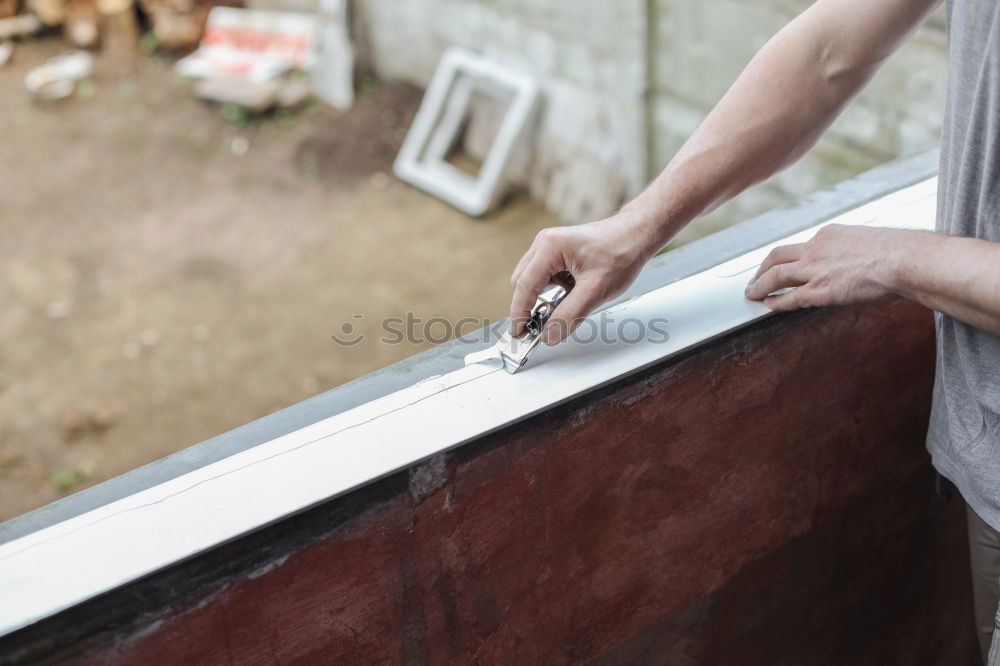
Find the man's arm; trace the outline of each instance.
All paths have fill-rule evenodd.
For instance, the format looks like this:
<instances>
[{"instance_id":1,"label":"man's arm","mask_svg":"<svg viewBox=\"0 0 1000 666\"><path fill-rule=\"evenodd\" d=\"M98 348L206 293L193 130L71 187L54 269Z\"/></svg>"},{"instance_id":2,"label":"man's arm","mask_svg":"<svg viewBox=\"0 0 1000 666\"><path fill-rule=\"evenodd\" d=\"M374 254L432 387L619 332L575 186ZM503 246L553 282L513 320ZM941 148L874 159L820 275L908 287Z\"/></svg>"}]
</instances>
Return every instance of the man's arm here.
<instances>
[{"instance_id":1,"label":"man's arm","mask_svg":"<svg viewBox=\"0 0 1000 666\"><path fill-rule=\"evenodd\" d=\"M914 31L939 0L819 0L769 41L664 170L646 190L613 217L591 224L542 230L511 276L515 291L511 307L511 319L515 334L519 332L538 294L553 274L565 269L573 273L578 284L557 310L547 329L546 343L552 344L563 340L587 314L628 287L644 263L690 221L791 164L809 149L888 56Z\"/></svg>"},{"instance_id":2,"label":"man's arm","mask_svg":"<svg viewBox=\"0 0 1000 666\"><path fill-rule=\"evenodd\" d=\"M1000 335L1000 244L969 238L954 237L931 232L830 225L806 243L779 247L770 253L747 288L747 297L764 302L774 310L787 310L820 305L843 305L872 301L891 295L903 296L989 332ZM790 287L790 291L774 295L770 294Z\"/></svg>"}]
</instances>

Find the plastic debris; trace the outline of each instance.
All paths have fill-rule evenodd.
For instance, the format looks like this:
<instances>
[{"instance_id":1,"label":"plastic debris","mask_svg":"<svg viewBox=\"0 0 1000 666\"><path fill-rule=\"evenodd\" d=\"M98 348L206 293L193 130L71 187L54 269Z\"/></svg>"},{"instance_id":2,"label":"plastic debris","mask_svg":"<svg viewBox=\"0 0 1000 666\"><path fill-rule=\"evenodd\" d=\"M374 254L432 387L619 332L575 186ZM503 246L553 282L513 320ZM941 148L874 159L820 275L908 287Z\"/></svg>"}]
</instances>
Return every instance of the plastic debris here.
<instances>
[{"instance_id":1,"label":"plastic debris","mask_svg":"<svg viewBox=\"0 0 1000 666\"><path fill-rule=\"evenodd\" d=\"M198 79L227 77L244 79L253 82L264 82L296 69L307 70L312 67L314 60L316 21L313 15L302 13L215 7L209 13L201 43L196 51L175 63L175 71L182 76Z\"/></svg>"},{"instance_id":2,"label":"plastic debris","mask_svg":"<svg viewBox=\"0 0 1000 666\"><path fill-rule=\"evenodd\" d=\"M316 64L312 74L312 87L318 98L336 108L342 110L350 108L354 100L353 78L354 56L349 36L346 0L320 0L320 15L321 27L319 51Z\"/></svg>"},{"instance_id":3,"label":"plastic debris","mask_svg":"<svg viewBox=\"0 0 1000 666\"><path fill-rule=\"evenodd\" d=\"M217 7L210 12L201 44L193 54L178 61L174 69L180 75L196 79L194 91L199 98L241 108L249 112L260 113L275 106L288 107L302 103L312 92L308 85L295 79L296 73L309 70L314 65L316 22L315 16L303 13Z\"/></svg>"},{"instance_id":4,"label":"plastic debris","mask_svg":"<svg viewBox=\"0 0 1000 666\"><path fill-rule=\"evenodd\" d=\"M194 92L200 98L225 104L234 104L255 112L261 112L275 105L282 84L281 80L274 80L258 82L232 77L213 77L197 81L194 86Z\"/></svg>"},{"instance_id":5,"label":"plastic debris","mask_svg":"<svg viewBox=\"0 0 1000 666\"><path fill-rule=\"evenodd\" d=\"M55 100L65 98L73 94L78 82L90 76L93 70L93 59L91 55L82 51L74 51L53 58L41 65L30 70L25 76L24 82L29 91L37 98L41 100Z\"/></svg>"},{"instance_id":6,"label":"plastic debris","mask_svg":"<svg viewBox=\"0 0 1000 666\"><path fill-rule=\"evenodd\" d=\"M44 24L34 14L24 14L22 15L0 19L0 42L17 37L33 34L41 30Z\"/></svg>"}]
</instances>

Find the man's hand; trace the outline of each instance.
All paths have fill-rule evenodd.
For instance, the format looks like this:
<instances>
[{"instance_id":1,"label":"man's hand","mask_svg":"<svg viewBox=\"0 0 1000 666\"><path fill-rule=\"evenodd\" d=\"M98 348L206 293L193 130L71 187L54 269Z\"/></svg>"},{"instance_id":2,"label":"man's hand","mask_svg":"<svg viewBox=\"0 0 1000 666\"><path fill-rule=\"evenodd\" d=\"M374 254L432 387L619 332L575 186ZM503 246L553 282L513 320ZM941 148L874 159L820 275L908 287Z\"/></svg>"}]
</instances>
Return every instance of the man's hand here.
<instances>
[{"instance_id":1,"label":"man's hand","mask_svg":"<svg viewBox=\"0 0 1000 666\"><path fill-rule=\"evenodd\" d=\"M516 289L511 308L512 333L519 334L540 290L554 273L568 269L576 279L576 287L557 309L547 328L546 343L553 344L566 338L585 315L626 289L649 257L692 220L789 165L811 148L848 102L875 73L880 65L915 29L940 0L818 0L768 42L658 177L618 215L590 225L543 230L517 267L511 279ZM867 270L859 265L850 270L857 283L819 277L818 268L809 260L794 270L811 266L816 272L815 282L792 297L771 299L770 304L787 306L809 295L817 304L859 295L855 287L864 282L867 293L885 293L878 285L877 272L862 279ZM782 268L766 280L786 286ZM783 257L774 264L788 264L794 260ZM811 282L802 272L799 285ZM755 291L756 297L763 298L768 292Z\"/></svg>"},{"instance_id":2,"label":"man's hand","mask_svg":"<svg viewBox=\"0 0 1000 666\"><path fill-rule=\"evenodd\" d=\"M771 251L745 290L747 298L762 301L774 311L785 311L809 307L856 304L875 301L895 294L897 289L896 268L900 263L897 259L913 241L913 231L832 224L821 229L812 239L805 243L778 247ZM773 293L784 289L790 289L780 294Z\"/></svg>"},{"instance_id":3,"label":"man's hand","mask_svg":"<svg viewBox=\"0 0 1000 666\"><path fill-rule=\"evenodd\" d=\"M1000 243L930 232L841 225L834 224L823 228L807 243L777 247L767 257L745 291L748 298L762 301L773 310L784 311L807 307L859 304L898 295L1000 336ZM780 294L771 295L786 288L791 290Z\"/></svg>"},{"instance_id":4,"label":"man's hand","mask_svg":"<svg viewBox=\"0 0 1000 666\"><path fill-rule=\"evenodd\" d=\"M510 310L512 335L520 334L539 293L553 275L567 269L577 281L574 289L558 307L546 327L544 342L551 345L560 342L570 335L588 314L603 303L621 294L633 281L641 268L657 248L648 228L635 214L623 212L604 220L583 225L544 229L540 232L511 275L511 283L515 290Z\"/></svg>"}]
</instances>

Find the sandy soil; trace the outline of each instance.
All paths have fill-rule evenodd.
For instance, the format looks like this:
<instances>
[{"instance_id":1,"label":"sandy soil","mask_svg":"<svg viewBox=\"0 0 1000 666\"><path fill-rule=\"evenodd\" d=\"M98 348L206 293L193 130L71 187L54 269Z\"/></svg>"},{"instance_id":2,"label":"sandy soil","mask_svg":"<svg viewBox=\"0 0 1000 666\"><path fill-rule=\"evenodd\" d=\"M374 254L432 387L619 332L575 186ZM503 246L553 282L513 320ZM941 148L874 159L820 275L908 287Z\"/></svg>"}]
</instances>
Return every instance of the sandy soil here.
<instances>
[{"instance_id":1,"label":"sandy soil","mask_svg":"<svg viewBox=\"0 0 1000 666\"><path fill-rule=\"evenodd\" d=\"M99 59L96 76L73 98L51 106L34 105L20 83L25 70L66 48L54 39L21 46L0 76L0 518L5 519L239 425L412 354L430 344L379 344L379 320L389 316L502 317L509 300L508 273L537 230L555 222L538 204L517 196L489 219L473 220L392 178L390 165L421 93L405 86L370 86L355 108L342 115L316 104L299 112L249 120L193 99L188 85L174 78L168 59L144 57L135 72L121 73ZM337 346L331 339L346 320L370 338L352 347Z\"/></svg>"}]
</instances>

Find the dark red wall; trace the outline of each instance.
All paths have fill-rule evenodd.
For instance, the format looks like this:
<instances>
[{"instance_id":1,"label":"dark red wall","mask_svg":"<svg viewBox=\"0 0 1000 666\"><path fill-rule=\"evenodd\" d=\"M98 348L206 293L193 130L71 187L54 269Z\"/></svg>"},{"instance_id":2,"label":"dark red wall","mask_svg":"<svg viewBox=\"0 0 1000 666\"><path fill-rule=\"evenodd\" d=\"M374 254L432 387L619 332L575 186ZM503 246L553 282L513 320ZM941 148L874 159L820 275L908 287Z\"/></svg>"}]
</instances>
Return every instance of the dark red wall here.
<instances>
[{"instance_id":1,"label":"dark red wall","mask_svg":"<svg viewBox=\"0 0 1000 666\"><path fill-rule=\"evenodd\" d=\"M924 439L933 369L933 334L930 313L903 301L872 308L814 312L776 318L449 454L440 464L448 477L436 490L434 463L411 473L413 487L395 493L273 567L130 625L79 641L62 655L93 663L179 664L364 663L558 663L767 664L968 664L975 653L961 505L936 498Z\"/></svg>"}]
</instances>

